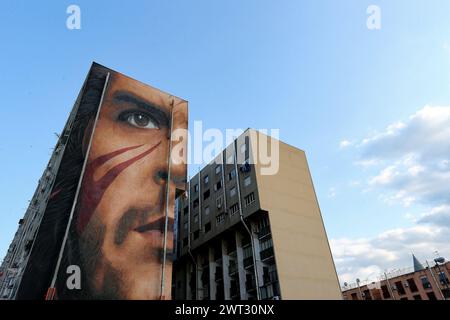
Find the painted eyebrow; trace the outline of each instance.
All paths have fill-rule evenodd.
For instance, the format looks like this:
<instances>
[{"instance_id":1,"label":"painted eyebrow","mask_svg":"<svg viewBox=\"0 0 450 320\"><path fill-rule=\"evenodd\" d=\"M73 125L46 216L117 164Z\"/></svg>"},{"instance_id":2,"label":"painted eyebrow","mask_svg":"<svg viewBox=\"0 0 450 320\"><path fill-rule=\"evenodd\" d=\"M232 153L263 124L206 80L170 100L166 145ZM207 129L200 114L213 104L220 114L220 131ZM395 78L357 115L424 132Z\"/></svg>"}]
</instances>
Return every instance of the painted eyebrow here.
<instances>
[{"instance_id":1,"label":"painted eyebrow","mask_svg":"<svg viewBox=\"0 0 450 320\"><path fill-rule=\"evenodd\" d=\"M167 112L163 111L160 107L148 101L129 92L125 91L116 91L113 96L113 101L119 103L129 103L135 105L135 106L148 112L155 117L159 124L168 127L169 125L169 119L170 117Z\"/></svg>"}]
</instances>

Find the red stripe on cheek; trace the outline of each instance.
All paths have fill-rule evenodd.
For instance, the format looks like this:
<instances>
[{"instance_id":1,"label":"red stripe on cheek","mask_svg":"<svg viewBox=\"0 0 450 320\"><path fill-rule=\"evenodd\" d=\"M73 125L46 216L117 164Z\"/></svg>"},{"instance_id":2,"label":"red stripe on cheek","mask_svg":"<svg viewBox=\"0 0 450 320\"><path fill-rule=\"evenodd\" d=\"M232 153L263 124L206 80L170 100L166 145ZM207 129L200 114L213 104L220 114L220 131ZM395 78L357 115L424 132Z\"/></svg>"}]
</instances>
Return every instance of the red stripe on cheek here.
<instances>
[{"instance_id":1,"label":"red stripe on cheek","mask_svg":"<svg viewBox=\"0 0 450 320\"><path fill-rule=\"evenodd\" d=\"M77 231L80 235L83 231L100 202L106 190L122 171L137 161L152 153L161 143L161 141L154 146L136 156L117 165L112 168L101 178L97 181L94 180L94 173L100 166L109 160L125 152L141 147L142 145L131 147L123 148L101 156L93 160L87 164L81 189L79 213L77 223Z\"/></svg>"}]
</instances>

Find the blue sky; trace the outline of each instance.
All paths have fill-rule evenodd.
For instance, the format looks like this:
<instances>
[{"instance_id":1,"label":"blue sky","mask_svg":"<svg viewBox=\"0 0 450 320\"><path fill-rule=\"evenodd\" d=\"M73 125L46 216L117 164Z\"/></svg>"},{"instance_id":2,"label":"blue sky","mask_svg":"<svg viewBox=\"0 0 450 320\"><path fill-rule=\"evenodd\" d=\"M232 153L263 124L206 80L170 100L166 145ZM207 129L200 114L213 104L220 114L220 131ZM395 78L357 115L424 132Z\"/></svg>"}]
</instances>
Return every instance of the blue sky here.
<instances>
[{"instance_id":1,"label":"blue sky","mask_svg":"<svg viewBox=\"0 0 450 320\"><path fill-rule=\"evenodd\" d=\"M429 217L439 217L439 228L449 227L449 194L443 191L448 171L444 168L443 180L427 181L421 172L429 173L433 166L423 158L430 151L420 146L431 146L444 165L450 148L440 140L411 142L409 132L422 132L440 137L447 134L445 127L428 119L447 119L450 102L450 3L446 1L346 1L251 0L211 1L83 1L33 2L16 0L3 2L0 12L0 69L1 89L0 163L4 170L0 171L0 212L2 219L0 233L0 257L4 255L31 197L56 141L55 132L60 133L92 61L99 63L188 100L191 126L195 120L203 120L203 128L280 128L280 139L306 151L326 227L341 278L369 277L383 269L410 265L410 251L419 252L419 259L432 258L434 250L450 254L446 233L440 229L440 237L424 238L434 226ZM81 7L81 30L67 30L66 25L66 9L71 3ZM368 30L366 8L373 3L381 8L381 30ZM429 194L430 187L418 188L422 181L436 187L436 194ZM395 145L396 154L379 146ZM413 145L412 149L402 150L408 141ZM404 175L398 169L419 174ZM401 121L403 126L385 128Z\"/></svg>"}]
</instances>

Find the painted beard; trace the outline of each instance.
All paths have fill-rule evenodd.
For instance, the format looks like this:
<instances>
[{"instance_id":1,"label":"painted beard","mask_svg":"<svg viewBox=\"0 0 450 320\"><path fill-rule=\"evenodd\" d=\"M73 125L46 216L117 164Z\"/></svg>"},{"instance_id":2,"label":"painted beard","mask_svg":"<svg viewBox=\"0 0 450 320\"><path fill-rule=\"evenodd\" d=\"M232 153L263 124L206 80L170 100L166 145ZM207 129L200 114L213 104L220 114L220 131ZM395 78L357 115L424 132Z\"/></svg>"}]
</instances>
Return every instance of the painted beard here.
<instances>
[{"instance_id":1,"label":"painted beard","mask_svg":"<svg viewBox=\"0 0 450 320\"><path fill-rule=\"evenodd\" d=\"M104 257L101 248L105 238L106 226L101 223L98 218L94 215L91 219L81 237L79 237L80 259L82 266L83 277L85 286L81 289L85 291L83 295L86 299L110 300L121 299L125 299L125 293L127 289L123 280L123 274L112 266L110 262ZM103 268L103 275L98 275L98 268ZM95 281L100 280L101 285L99 287Z\"/></svg>"},{"instance_id":2,"label":"painted beard","mask_svg":"<svg viewBox=\"0 0 450 320\"><path fill-rule=\"evenodd\" d=\"M106 226L101 222L96 213L94 213L81 236L79 236L78 243L80 250L80 260L84 277L84 296L88 299L128 299L133 292L133 281L139 274L135 273L131 273L129 269L125 272L113 266L108 257L102 249L105 240ZM134 232L142 233L151 232L156 232L161 235L161 244L157 246L148 241L145 246L138 249L133 247L133 252L128 251L124 253L129 255L130 259L137 258L139 262L150 267L152 265L161 265L162 263L164 252L162 245L162 238L164 233L165 217L158 218L152 222L148 223L148 216L161 213L161 205L151 209L146 209L130 208L122 215L114 229L114 246L119 247L125 244L127 237ZM140 282L148 282L150 286L155 280L159 285L160 279L155 272L154 274L144 274L145 278L141 279ZM166 254L167 261L171 264L172 258L171 247ZM168 218L168 230L172 230L173 226L173 218ZM146 297L153 299L158 299L159 295L152 297Z\"/></svg>"}]
</instances>

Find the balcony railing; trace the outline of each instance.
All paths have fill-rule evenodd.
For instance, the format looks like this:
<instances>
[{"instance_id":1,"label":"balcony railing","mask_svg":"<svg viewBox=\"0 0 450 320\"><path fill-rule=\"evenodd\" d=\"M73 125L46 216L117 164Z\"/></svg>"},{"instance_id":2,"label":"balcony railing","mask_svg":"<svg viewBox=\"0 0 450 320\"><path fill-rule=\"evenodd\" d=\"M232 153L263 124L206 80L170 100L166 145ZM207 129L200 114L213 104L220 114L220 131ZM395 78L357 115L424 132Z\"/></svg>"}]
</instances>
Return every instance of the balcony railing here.
<instances>
[{"instance_id":1,"label":"balcony railing","mask_svg":"<svg viewBox=\"0 0 450 320\"><path fill-rule=\"evenodd\" d=\"M271 233L270 231L270 227L269 226L265 226L261 228L258 233L258 236L260 239Z\"/></svg>"},{"instance_id":2,"label":"balcony railing","mask_svg":"<svg viewBox=\"0 0 450 320\"><path fill-rule=\"evenodd\" d=\"M270 285L267 285L260 287L261 299L263 300L280 299L280 293L278 281Z\"/></svg>"},{"instance_id":3,"label":"balcony railing","mask_svg":"<svg viewBox=\"0 0 450 320\"><path fill-rule=\"evenodd\" d=\"M274 271L270 271L270 272L263 275L263 278L264 284L268 284L279 281L278 280L277 273L274 269Z\"/></svg>"},{"instance_id":4,"label":"balcony railing","mask_svg":"<svg viewBox=\"0 0 450 320\"><path fill-rule=\"evenodd\" d=\"M252 280L246 280L245 285L247 291L250 291L255 290L255 283L254 279L250 279Z\"/></svg>"},{"instance_id":5,"label":"balcony railing","mask_svg":"<svg viewBox=\"0 0 450 320\"><path fill-rule=\"evenodd\" d=\"M274 253L273 247L271 247L261 251L260 254L261 260L263 260L267 259L271 257L273 257Z\"/></svg>"}]
</instances>

